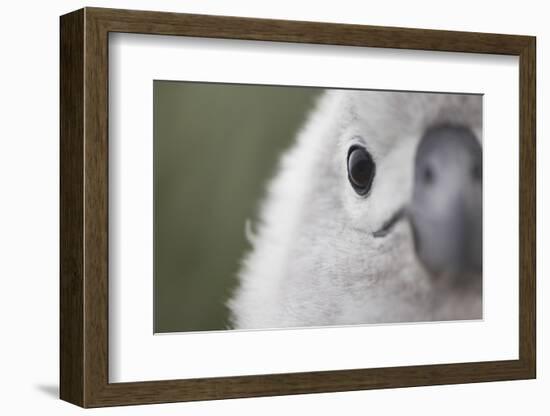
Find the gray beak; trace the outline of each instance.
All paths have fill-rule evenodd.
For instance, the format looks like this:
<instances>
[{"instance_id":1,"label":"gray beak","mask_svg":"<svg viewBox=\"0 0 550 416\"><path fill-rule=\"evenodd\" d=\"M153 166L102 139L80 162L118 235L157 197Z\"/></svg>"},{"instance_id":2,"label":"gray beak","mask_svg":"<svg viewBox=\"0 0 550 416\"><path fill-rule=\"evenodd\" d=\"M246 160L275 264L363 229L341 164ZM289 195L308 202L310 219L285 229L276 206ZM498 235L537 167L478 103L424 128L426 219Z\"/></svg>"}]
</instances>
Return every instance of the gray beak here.
<instances>
[{"instance_id":1,"label":"gray beak","mask_svg":"<svg viewBox=\"0 0 550 416\"><path fill-rule=\"evenodd\" d=\"M443 125L428 129L416 150L413 197L407 212L412 226L417 257L429 272L434 275L447 274L458 276L480 274L482 267L482 150L478 140L470 129L461 126Z\"/></svg>"}]
</instances>

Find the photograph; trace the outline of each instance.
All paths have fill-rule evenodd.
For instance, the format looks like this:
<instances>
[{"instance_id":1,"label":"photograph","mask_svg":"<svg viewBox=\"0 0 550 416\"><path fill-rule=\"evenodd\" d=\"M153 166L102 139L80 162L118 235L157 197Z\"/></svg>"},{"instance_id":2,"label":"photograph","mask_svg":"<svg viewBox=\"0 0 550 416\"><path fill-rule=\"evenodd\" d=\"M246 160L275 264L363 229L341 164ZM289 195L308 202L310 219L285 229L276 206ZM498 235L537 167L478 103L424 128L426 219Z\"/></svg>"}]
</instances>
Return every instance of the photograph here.
<instances>
[{"instance_id":1,"label":"photograph","mask_svg":"<svg viewBox=\"0 0 550 416\"><path fill-rule=\"evenodd\" d=\"M324 88L317 87L153 80L154 249L154 333L176 333L202 331L259 330L334 326L446 322L483 319L483 153L483 94Z\"/></svg>"},{"instance_id":2,"label":"photograph","mask_svg":"<svg viewBox=\"0 0 550 416\"><path fill-rule=\"evenodd\" d=\"M58 296L42 297L55 301L59 327L50 352L43 354L62 401L86 408L153 404L210 401L223 404L235 399L297 395L316 402L327 393L368 391L370 409L387 409L388 398L408 388L432 386L441 403L449 402L445 394L472 392L489 382L477 399L492 409L509 380L515 393L525 385L526 398L507 405L533 403L544 386L538 382L537 321L537 242L540 238L537 191L537 101L540 96L540 27L514 12L497 22L459 27L449 19L396 20L394 6L385 18L330 19L310 13L239 16L239 11L141 10L85 7L59 15L59 33L54 36L60 54L55 82L40 82L59 98L59 106L46 106L59 122L59 148L52 173L58 181L59 274ZM34 202L51 188L22 186ZM410 413L410 401L389 400L396 403ZM33 228L33 238L20 240L31 243L43 234ZM24 152L27 157L43 158L43 152ZM32 201L17 206L37 207Z\"/></svg>"}]
</instances>

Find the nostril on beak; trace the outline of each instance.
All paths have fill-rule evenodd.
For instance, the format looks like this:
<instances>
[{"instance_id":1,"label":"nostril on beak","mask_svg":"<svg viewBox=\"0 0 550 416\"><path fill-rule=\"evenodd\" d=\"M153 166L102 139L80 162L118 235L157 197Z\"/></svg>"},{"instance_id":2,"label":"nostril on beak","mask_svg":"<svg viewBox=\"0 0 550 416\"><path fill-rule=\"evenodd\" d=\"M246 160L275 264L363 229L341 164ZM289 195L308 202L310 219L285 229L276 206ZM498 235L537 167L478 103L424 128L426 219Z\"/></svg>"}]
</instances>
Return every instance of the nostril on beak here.
<instances>
[{"instance_id":1,"label":"nostril on beak","mask_svg":"<svg viewBox=\"0 0 550 416\"><path fill-rule=\"evenodd\" d=\"M482 176L482 170L481 165L480 163L476 163L472 168L471 174L472 178L475 182L481 182Z\"/></svg>"},{"instance_id":2,"label":"nostril on beak","mask_svg":"<svg viewBox=\"0 0 550 416\"><path fill-rule=\"evenodd\" d=\"M431 165L426 165L423 170L422 173L422 180L423 184L428 185L432 185L435 181L435 174L433 169Z\"/></svg>"}]
</instances>

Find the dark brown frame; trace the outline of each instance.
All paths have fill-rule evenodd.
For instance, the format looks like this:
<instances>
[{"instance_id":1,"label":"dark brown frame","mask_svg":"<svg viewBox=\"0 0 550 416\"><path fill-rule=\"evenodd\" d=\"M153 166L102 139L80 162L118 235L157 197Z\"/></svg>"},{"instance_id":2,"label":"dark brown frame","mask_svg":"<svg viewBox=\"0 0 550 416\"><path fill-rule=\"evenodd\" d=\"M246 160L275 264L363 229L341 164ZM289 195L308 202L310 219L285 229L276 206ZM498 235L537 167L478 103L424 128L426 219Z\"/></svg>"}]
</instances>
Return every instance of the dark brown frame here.
<instances>
[{"instance_id":1,"label":"dark brown frame","mask_svg":"<svg viewBox=\"0 0 550 416\"><path fill-rule=\"evenodd\" d=\"M90 8L86 8L62 16L60 20L60 75L61 193L60 236L60 395L62 399L83 407L92 407L261 396L343 391L536 378L535 269L536 235L535 119L536 93L535 86L536 38L528 36L443 31L216 16ZM519 353L519 360L345 370L332 371L125 383L109 383L108 374L108 38L109 32L116 32L356 46L512 55L519 56L520 74L520 140L518 144L520 155L520 184Z\"/></svg>"}]
</instances>

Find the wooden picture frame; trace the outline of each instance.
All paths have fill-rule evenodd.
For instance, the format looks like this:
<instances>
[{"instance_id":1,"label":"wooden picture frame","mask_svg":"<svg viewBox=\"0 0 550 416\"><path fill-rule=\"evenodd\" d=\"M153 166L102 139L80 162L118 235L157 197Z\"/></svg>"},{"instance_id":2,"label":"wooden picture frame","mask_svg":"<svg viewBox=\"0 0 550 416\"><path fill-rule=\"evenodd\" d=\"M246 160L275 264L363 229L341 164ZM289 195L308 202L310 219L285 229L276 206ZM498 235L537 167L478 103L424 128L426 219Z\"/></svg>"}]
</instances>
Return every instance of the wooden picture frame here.
<instances>
[{"instance_id":1,"label":"wooden picture frame","mask_svg":"<svg viewBox=\"0 0 550 416\"><path fill-rule=\"evenodd\" d=\"M536 378L535 276L536 229L535 66L536 41L534 37L522 36L276 20L92 8L86 8L62 16L60 20L60 133L61 137L60 290L60 398L83 407L91 407L327 392ZM108 36L110 32L287 42L510 55L519 56L520 182L519 359L515 360L313 372L121 383L110 383L108 377L108 67Z\"/></svg>"}]
</instances>

